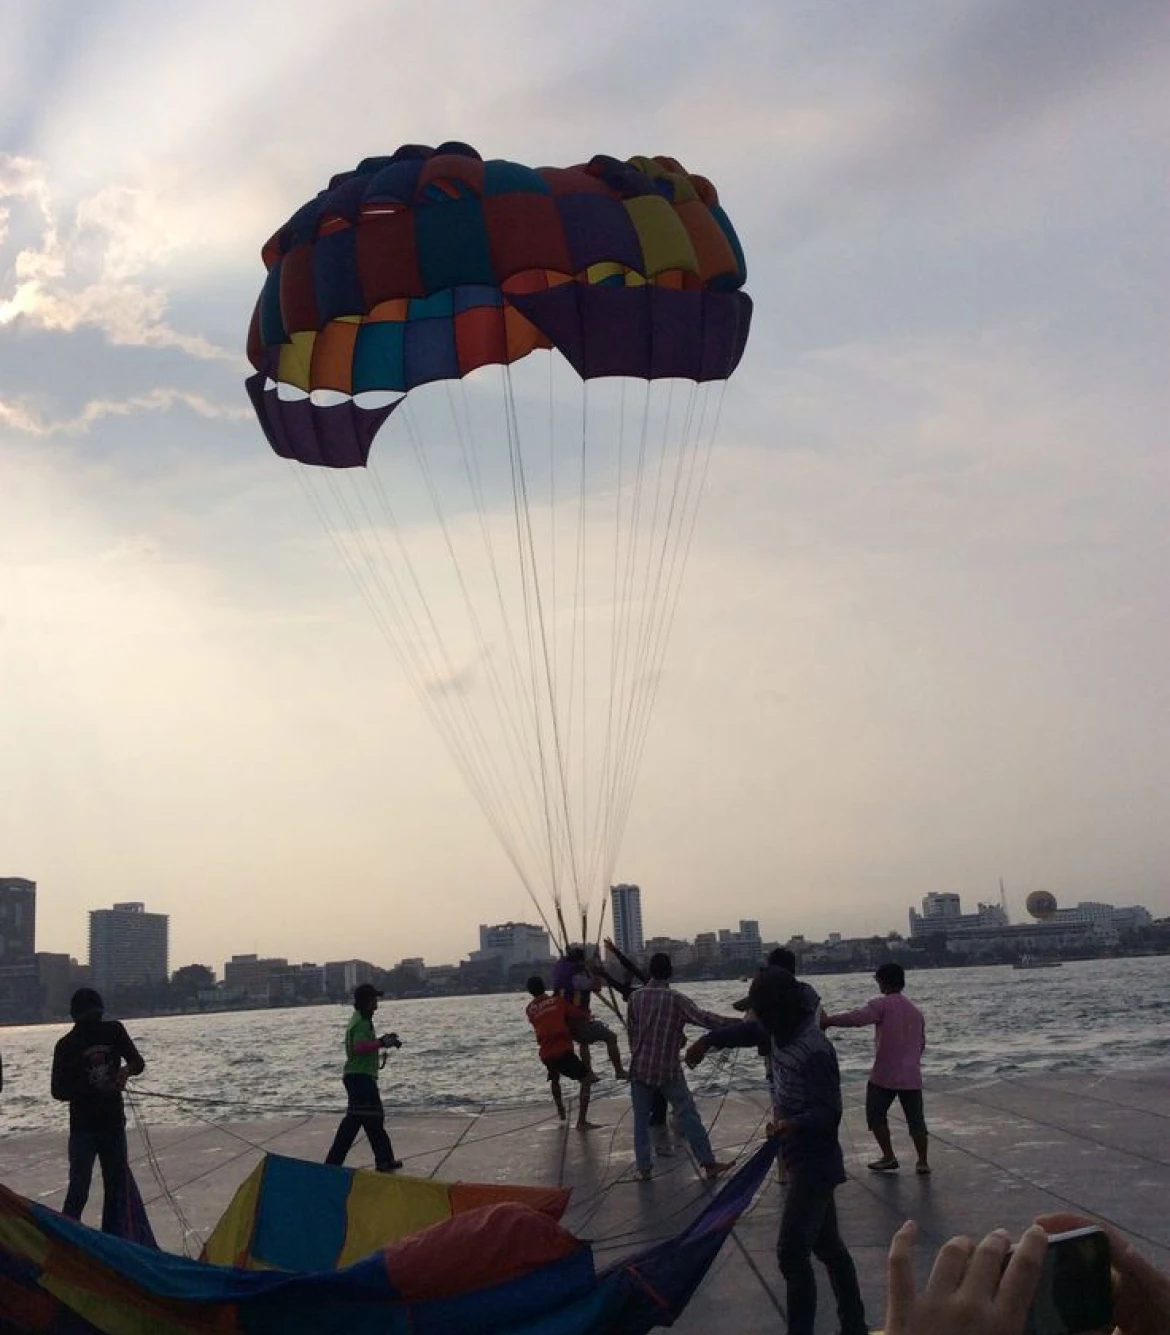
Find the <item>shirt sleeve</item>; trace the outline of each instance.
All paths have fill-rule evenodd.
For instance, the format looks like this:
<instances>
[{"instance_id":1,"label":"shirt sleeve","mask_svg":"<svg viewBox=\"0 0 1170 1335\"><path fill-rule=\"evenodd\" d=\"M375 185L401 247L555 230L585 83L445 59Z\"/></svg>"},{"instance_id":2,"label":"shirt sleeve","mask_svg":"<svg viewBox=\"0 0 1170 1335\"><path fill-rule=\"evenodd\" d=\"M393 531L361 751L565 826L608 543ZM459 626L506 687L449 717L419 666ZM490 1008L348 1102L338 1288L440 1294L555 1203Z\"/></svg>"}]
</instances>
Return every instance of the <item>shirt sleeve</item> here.
<instances>
[{"instance_id":1,"label":"shirt sleeve","mask_svg":"<svg viewBox=\"0 0 1170 1335\"><path fill-rule=\"evenodd\" d=\"M718 1049L757 1047L763 1044L770 1045L771 1040L769 1035L759 1023L751 1021L743 1021L723 1026L711 1030L706 1037L711 1047Z\"/></svg>"},{"instance_id":2,"label":"shirt sleeve","mask_svg":"<svg viewBox=\"0 0 1170 1335\"><path fill-rule=\"evenodd\" d=\"M132 1040L123 1025L119 1022L116 1045L119 1056L126 1062L130 1075L135 1076L139 1075L145 1070L145 1063Z\"/></svg>"},{"instance_id":3,"label":"shirt sleeve","mask_svg":"<svg viewBox=\"0 0 1170 1335\"><path fill-rule=\"evenodd\" d=\"M68 1051L64 1043L60 1042L55 1046L51 1076L51 1094L54 1099L62 1102L69 1101L74 1095L74 1071L68 1057Z\"/></svg>"},{"instance_id":4,"label":"shirt sleeve","mask_svg":"<svg viewBox=\"0 0 1170 1335\"><path fill-rule=\"evenodd\" d=\"M700 1009L690 998L682 994L675 993L679 1000L681 1010L686 1022L710 1030L733 1027L737 1027L742 1023L739 1017L728 1017Z\"/></svg>"},{"instance_id":5,"label":"shirt sleeve","mask_svg":"<svg viewBox=\"0 0 1170 1335\"><path fill-rule=\"evenodd\" d=\"M877 1024L881 1021L883 1010L881 997L872 999L861 1007L851 1011L836 1014L831 1017L834 1027L863 1027Z\"/></svg>"}]
</instances>

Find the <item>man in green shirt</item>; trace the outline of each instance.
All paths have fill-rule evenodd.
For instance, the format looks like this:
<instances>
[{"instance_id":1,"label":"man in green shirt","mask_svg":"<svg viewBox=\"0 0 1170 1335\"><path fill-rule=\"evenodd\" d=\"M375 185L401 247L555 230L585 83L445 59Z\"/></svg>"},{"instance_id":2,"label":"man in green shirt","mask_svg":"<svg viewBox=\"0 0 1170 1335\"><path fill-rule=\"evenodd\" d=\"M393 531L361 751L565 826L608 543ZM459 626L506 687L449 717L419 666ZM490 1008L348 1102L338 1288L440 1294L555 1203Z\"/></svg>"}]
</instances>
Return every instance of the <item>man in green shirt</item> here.
<instances>
[{"instance_id":1,"label":"man in green shirt","mask_svg":"<svg viewBox=\"0 0 1170 1335\"><path fill-rule=\"evenodd\" d=\"M402 1162L396 1159L384 1123L384 1113L378 1089L379 1056L382 1050L402 1046L394 1032L376 1036L372 1020L382 993L365 982L354 989L354 1011L345 1033L346 1060L343 1075L347 1098L347 1112L341 1121L325 1162L331 1165L342 1165L360 1130L364 1129L371 1145L377 1171L389 1172L402 1167Z\"/></svg>"}]
</instances>

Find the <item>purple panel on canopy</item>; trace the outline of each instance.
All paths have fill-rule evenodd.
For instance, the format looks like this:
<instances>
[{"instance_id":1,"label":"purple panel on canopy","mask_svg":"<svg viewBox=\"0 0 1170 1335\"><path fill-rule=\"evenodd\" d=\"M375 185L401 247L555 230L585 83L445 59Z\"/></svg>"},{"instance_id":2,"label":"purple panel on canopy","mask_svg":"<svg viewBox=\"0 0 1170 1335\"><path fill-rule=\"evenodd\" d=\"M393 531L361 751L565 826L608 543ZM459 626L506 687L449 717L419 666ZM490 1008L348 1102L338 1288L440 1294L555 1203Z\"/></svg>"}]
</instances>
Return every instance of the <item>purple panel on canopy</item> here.
<instances>
[{"instance_id":1,"label":"purple panel on canopy","mask_svg":"<svg viewBox=\"0 0 1170 1335\"><path fill-rule=\"evenodd\" d=\"M613 262L643 273L644 261L639 237L627 210L622 202L606 196L582 193L561 196L556 200L575 273L595 263Z\"/></svg>"},{"instance_id":2,"label":"purple panel on canopy","mask_svg":"<svg viewBox=\"0 0 1170 1335\"><path fill-rule=\"evenodd\" d=\"M593 287L582 285L577 288L584 352L582 376L587 379L608 376L634 376L647 379L652 377L652 339L651 310L647 288Z\"/></svg>"},{"instance_id":3,"label":"purple panel on canopy","mask_svg":"<svg viewBox=\"0 0 1170 1335\"><path fill-rule=\"evenodd\" d=\"M752 300L743 292L720 293L707 291L703 296L704 317L703 360L699 376L700 380L726 379L733 373L742 358L749 334L753 308Z\"/></svg>"},{"instance_id":4,"label":"purple panel on canopy","mask_svg":"<svg viewBox=\"0 0 1170 1335\"><path fill-rule=\"evenodd\" d=\"M374 436L402 399L377 409L363 409L351 400L332 406L315 405L309 398L282 400L276 391L264 389L265 375L259 374L246 380L246 388L263 430L273 450L279 455L305 464L341 468L365 466Z\"/></svg>"},{"instance_id":5,"label":"purple panel on canopy","mask_svg":"<svg viewBox=\"0 0 1170 1335\"><path fill-rule=\"evenodd\" d=\"M713 294L643 286L639 288L615 288L568 284L545 292L511 296L511 303L546 335L584 379L622 375L640 378L680 378L701 381L723 379L730 375L742 355L750 324L751 302L741 294Z\"/></svg>"}]
</instances>

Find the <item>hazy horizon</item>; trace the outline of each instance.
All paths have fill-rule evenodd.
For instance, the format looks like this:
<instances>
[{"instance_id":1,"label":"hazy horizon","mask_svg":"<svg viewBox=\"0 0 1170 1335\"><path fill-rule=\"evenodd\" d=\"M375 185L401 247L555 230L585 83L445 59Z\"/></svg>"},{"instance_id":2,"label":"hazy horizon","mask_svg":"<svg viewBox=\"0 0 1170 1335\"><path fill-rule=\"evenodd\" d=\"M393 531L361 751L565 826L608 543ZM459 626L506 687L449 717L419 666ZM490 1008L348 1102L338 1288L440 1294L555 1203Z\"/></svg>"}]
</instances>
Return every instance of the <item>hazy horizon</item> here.
<instances>
[{"instance_id":1,"label":"hazy horizon","mask_svg":"<svg viewBox=\"0 0 1170 1335\"><path fill-rule=\"evenodd\" d=\"M467 139L486 156L569 165L597 154L667 153L713 180L745 246L755 318L745 360L731 381L615 880L642 885L647 933L687 936L755 917L766 939L904 930L907 908L933 889L994 901L1003 876L1016 919L1030 890L1170 911L1170 610L1167 169L1170 12L1164 5L960 0L836 10L752 1L716 12L687 0L667 23L659 6L632 0L617 26L524 0L508 0L510 20L448 0L391 11L372 0L321 7L291 0L279 12L201 0L181 11L124 0L82 11L62 0L17 0L0 18L0 349L0 872L38 881L38 947L86 958L86 911L129 899L172 916L172 961L221 964L233 954L449 962L474 947L478 923L535 920L533 907L286 465L270 452L244 394L246 326L263 279L260 244L333 174L403 143Z\"/></svg>"}]
</instances>

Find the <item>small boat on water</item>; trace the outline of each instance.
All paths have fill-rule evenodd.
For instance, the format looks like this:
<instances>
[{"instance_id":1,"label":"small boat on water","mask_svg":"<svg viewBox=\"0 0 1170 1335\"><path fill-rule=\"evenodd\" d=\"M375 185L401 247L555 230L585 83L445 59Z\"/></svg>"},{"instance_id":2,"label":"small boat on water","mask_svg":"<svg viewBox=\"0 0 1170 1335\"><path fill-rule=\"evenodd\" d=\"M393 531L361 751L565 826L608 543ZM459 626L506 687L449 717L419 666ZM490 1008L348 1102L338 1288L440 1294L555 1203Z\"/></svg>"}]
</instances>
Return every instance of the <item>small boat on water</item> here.
<instances>
[{"instance_id":1,"label":"small boat on water","mask_svg":"<svg viewBox=\"0 0 1170 1335\"><path fill-rule=\"evenodd\" d=\"M1063 961L1058 959L1024 954L1013 965L1013 969L1053 968L1062 967Z\"/></svg>"}]
</instances>

